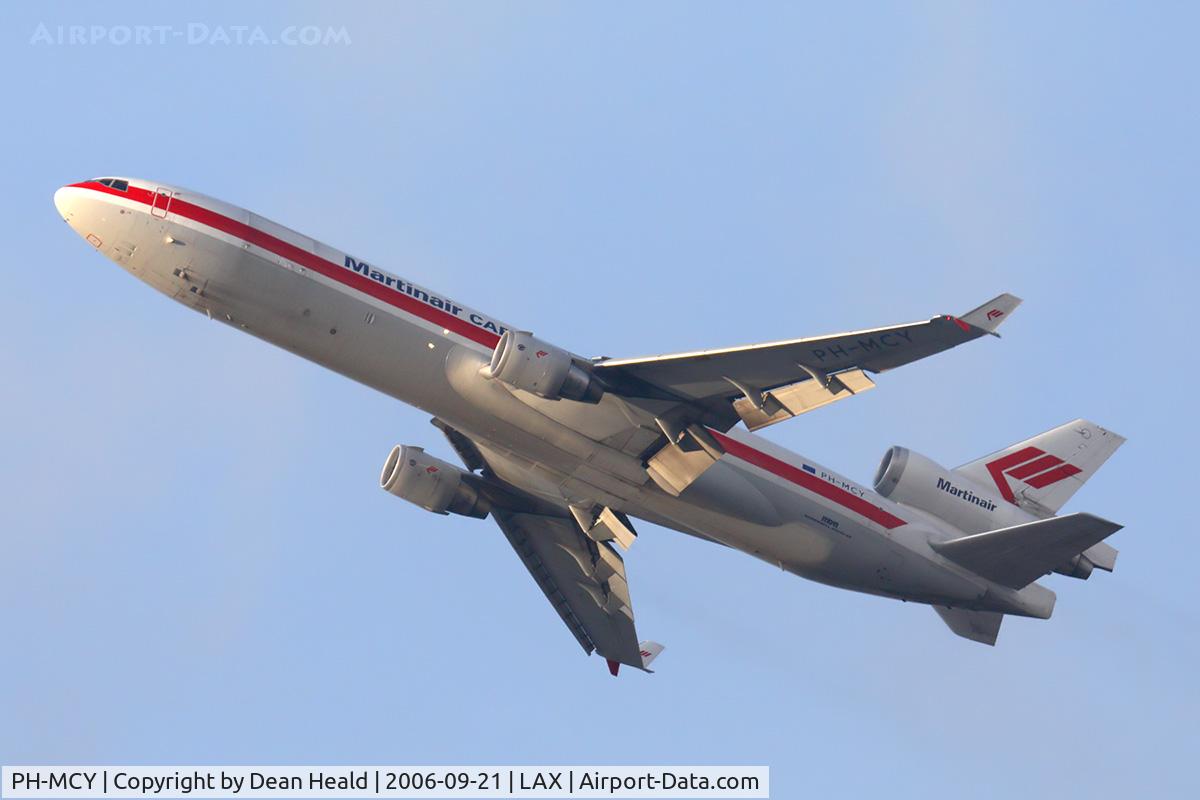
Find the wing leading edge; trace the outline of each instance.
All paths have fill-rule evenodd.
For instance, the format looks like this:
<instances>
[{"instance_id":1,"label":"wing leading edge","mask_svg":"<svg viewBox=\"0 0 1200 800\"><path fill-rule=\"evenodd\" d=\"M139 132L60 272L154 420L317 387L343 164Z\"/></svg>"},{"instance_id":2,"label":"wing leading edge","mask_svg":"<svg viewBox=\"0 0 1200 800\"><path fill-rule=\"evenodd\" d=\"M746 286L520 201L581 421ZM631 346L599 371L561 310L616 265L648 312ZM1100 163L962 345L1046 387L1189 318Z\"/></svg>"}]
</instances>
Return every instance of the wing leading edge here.
<instances>
[{"instance_id":1,"label":"wing leading edge","mask_svg":"<svg viewBox=\"0 0 1200 800\"><path fill-rule=\"evenodd\" d=\"M836 399L858 393L874 384L861 372L884 372L994 332L1022 301L1011 294L1003 294L959 317L941 314L926 321L836 334L754 345L641 358L601 360L594 369L608 384L617 386L628 396L647 394L646 387L704 409L732 426L739 417L729 402L740 397L766 416L778 410L772 403L789 408L781 390L816 380ZM799 410L782 416L786 418L829 402L813 395L798 403Z\"/></svg>"}]
</instances>

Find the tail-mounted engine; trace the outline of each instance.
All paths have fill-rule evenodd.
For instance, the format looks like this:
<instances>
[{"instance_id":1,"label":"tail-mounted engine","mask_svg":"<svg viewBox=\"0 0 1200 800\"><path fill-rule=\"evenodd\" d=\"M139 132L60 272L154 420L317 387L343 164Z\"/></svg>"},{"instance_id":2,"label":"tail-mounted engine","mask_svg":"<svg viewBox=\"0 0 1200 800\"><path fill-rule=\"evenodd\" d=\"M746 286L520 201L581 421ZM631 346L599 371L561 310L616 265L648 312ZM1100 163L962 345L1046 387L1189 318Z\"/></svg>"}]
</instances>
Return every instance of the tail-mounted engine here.
<instances>
[{"instance_id":1,"label":"tail-mounted engine","mask_svg":"<svg viewBox=\"0 0 1200 800\"><path fill-rule=\"evenodd\" d=\"M968 533L976 533L1029 522L1033 517L1000 497L997 493L945 468L922 455L903 447L893 446L885 453L875 477L875 490L881 495L901 504L927 512Z\"/></svg>"},{"instance_id":2,"label":"tail-mounted engine","mask_svg":"<svg viewBox=\"0 0 1200 800\"><path fill-rule=\"evenodd\" d=\"M603 394L603 387L591 373L586 363L575 358L569 353L532 336L529 332L508 330L502 335L493 353L489 367L490 375L514 388L526 391L550 400L565 399L597 403Z\"/></svg>"},{"instance_id":3,"label":"tail-mounted engine","mask_svg":"<svg viewBox=\"0 0 1200 800\"><path fill-rule=\"evenodd\" d=\"M1001 498L999 494L939 465L926 457L902 447L894 446L886 452L875 477L875 490L880 494L904 505L924 511L945 521L969 535L1028 523L1038 518ZM1070 577L1087 580L1095 566L1112 572L1117 551L1106 543L1100 542L1054 567L1053 571Z\"/></svg>"},{"instance_id":4,"label":"tail-mounted engine","mask_svg":"<svg viewBox=\"0 0 1200 800\"><path fill-rule=\"evenodd\" d=\"M394 495L435 513L446 514L450 513L479 518L486 517L490 510L490 505L465 478L467 473L455 466L425 453L419 446L399 445L393 448L386 460L380 478L380 487Z\"/></svg>"}]
</instances>

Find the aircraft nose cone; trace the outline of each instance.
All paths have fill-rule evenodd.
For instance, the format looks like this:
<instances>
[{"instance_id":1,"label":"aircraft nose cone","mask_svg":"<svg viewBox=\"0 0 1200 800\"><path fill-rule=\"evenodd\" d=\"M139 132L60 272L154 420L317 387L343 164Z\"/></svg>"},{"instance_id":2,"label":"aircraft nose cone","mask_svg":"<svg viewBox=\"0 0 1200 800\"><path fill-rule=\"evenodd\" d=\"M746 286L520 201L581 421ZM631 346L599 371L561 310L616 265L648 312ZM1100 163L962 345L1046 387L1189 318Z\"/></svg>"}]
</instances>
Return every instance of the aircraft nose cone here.
<instances>
[{"instance_id":1,"label":"aircraft nose cone","mask_svg":"<svg viewBox=\"0 0 1200 800\"><path fill-rule=\"evenodd\" d=\"M69 222L71 215L71 199L76 190L71 187L65 186L58 189L54 194L54 204L60 215L65 220Z\"/></svg>"}]
</instances>

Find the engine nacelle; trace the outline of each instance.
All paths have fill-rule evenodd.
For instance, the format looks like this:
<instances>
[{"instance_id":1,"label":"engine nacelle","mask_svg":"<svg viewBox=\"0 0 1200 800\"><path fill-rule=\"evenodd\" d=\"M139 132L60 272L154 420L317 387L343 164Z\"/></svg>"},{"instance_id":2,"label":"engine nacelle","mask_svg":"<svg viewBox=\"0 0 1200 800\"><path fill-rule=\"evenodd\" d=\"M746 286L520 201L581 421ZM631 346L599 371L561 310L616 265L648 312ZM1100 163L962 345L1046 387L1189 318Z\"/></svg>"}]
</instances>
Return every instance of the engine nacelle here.
<instances>
[{"instance_id":1,"label":"engine nacelle","mask_svg":"<svg viewBox=\"0 0 1200 800\"><path fill-rule=\"evenodd\" d=\"M511 386L551 400L569 399L597 404L603 394L603 388L597 380L567 352L536 338L529 332L508 330L502 335L493 353L489 368L491 376Z\"/></svg>"},{"instance_id":2,"label":"engine nacelle","mask_svg":"<svg viewBox=\"0 0 1200 800\"><path fill-rule=\"evenodd\" d=\"M1091 575L1094 569L1094 565L1085 554L1081 554L1074 557L1069 561L1053 570L1054 572L1083 580L1087 580Z\"/></svg>"},{"instance_id":3,"label":"engine nacelle","mask_svg":"<svg viewBox=\"0 0 1200 800\"><path fill-rule=\"evenodd\" d=\"M1026 523L1035 519L1032 515L1001 498L999 494L950 471L928 458L903 447L893 446L885 453L875 477L875 490L881 495L901 504L927 512L970 534Z\"/></svg>"},{"instance_id":4,"label":"engine nacelle","mask_svg":"<svg viewBox=\"0 0 1200 800\"><path fill-rule=\"evenodd\" d=\"M490 505L471 484L463 480L464 471L449 463L429 455L417 446L399 445L393 448L386 460L380 478L380 487L394 495L435 513L444 514L450 513L479 518L486 517L490 510Z\"/></svg>"}]
</instances>

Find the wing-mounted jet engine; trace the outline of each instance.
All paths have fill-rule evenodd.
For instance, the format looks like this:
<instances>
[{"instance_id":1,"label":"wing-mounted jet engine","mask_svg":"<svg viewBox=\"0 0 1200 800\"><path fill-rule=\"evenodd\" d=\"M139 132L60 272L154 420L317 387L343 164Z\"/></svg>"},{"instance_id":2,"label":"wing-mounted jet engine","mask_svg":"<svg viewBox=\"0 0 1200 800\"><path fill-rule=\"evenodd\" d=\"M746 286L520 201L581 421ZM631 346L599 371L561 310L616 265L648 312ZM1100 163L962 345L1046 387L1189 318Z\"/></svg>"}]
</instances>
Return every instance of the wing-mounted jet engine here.
<instances>
[{"instance_id":1,"label":"wing-mounted jet engine","mask_svg":"<svg viewBox=\"0 0 1200 800\"><path fill-rule=\"evenodd\" d=\"M598 404L604 392L601 382L592 375L588 362L573 356L568 352L535 337L530 332L509 330L502 335L492 355L489 367L490 376L514 388L526 391L550 400L567 399Z\"/></svg>"},{"instance_id":2,"label":"wing-mounted jet engine","mask_svg":"<svg viewBox=\"0 0 1200 800\"><path fill-rule=\"evenodd\" d=\"M491 505L466 478L468 473L449 463L425 453L422 448L409 445L396 445L386 459L380 478L381 488L428 511L445 515L450 513L483 519L491 511Z\"/></svg>"}]
</instances>

